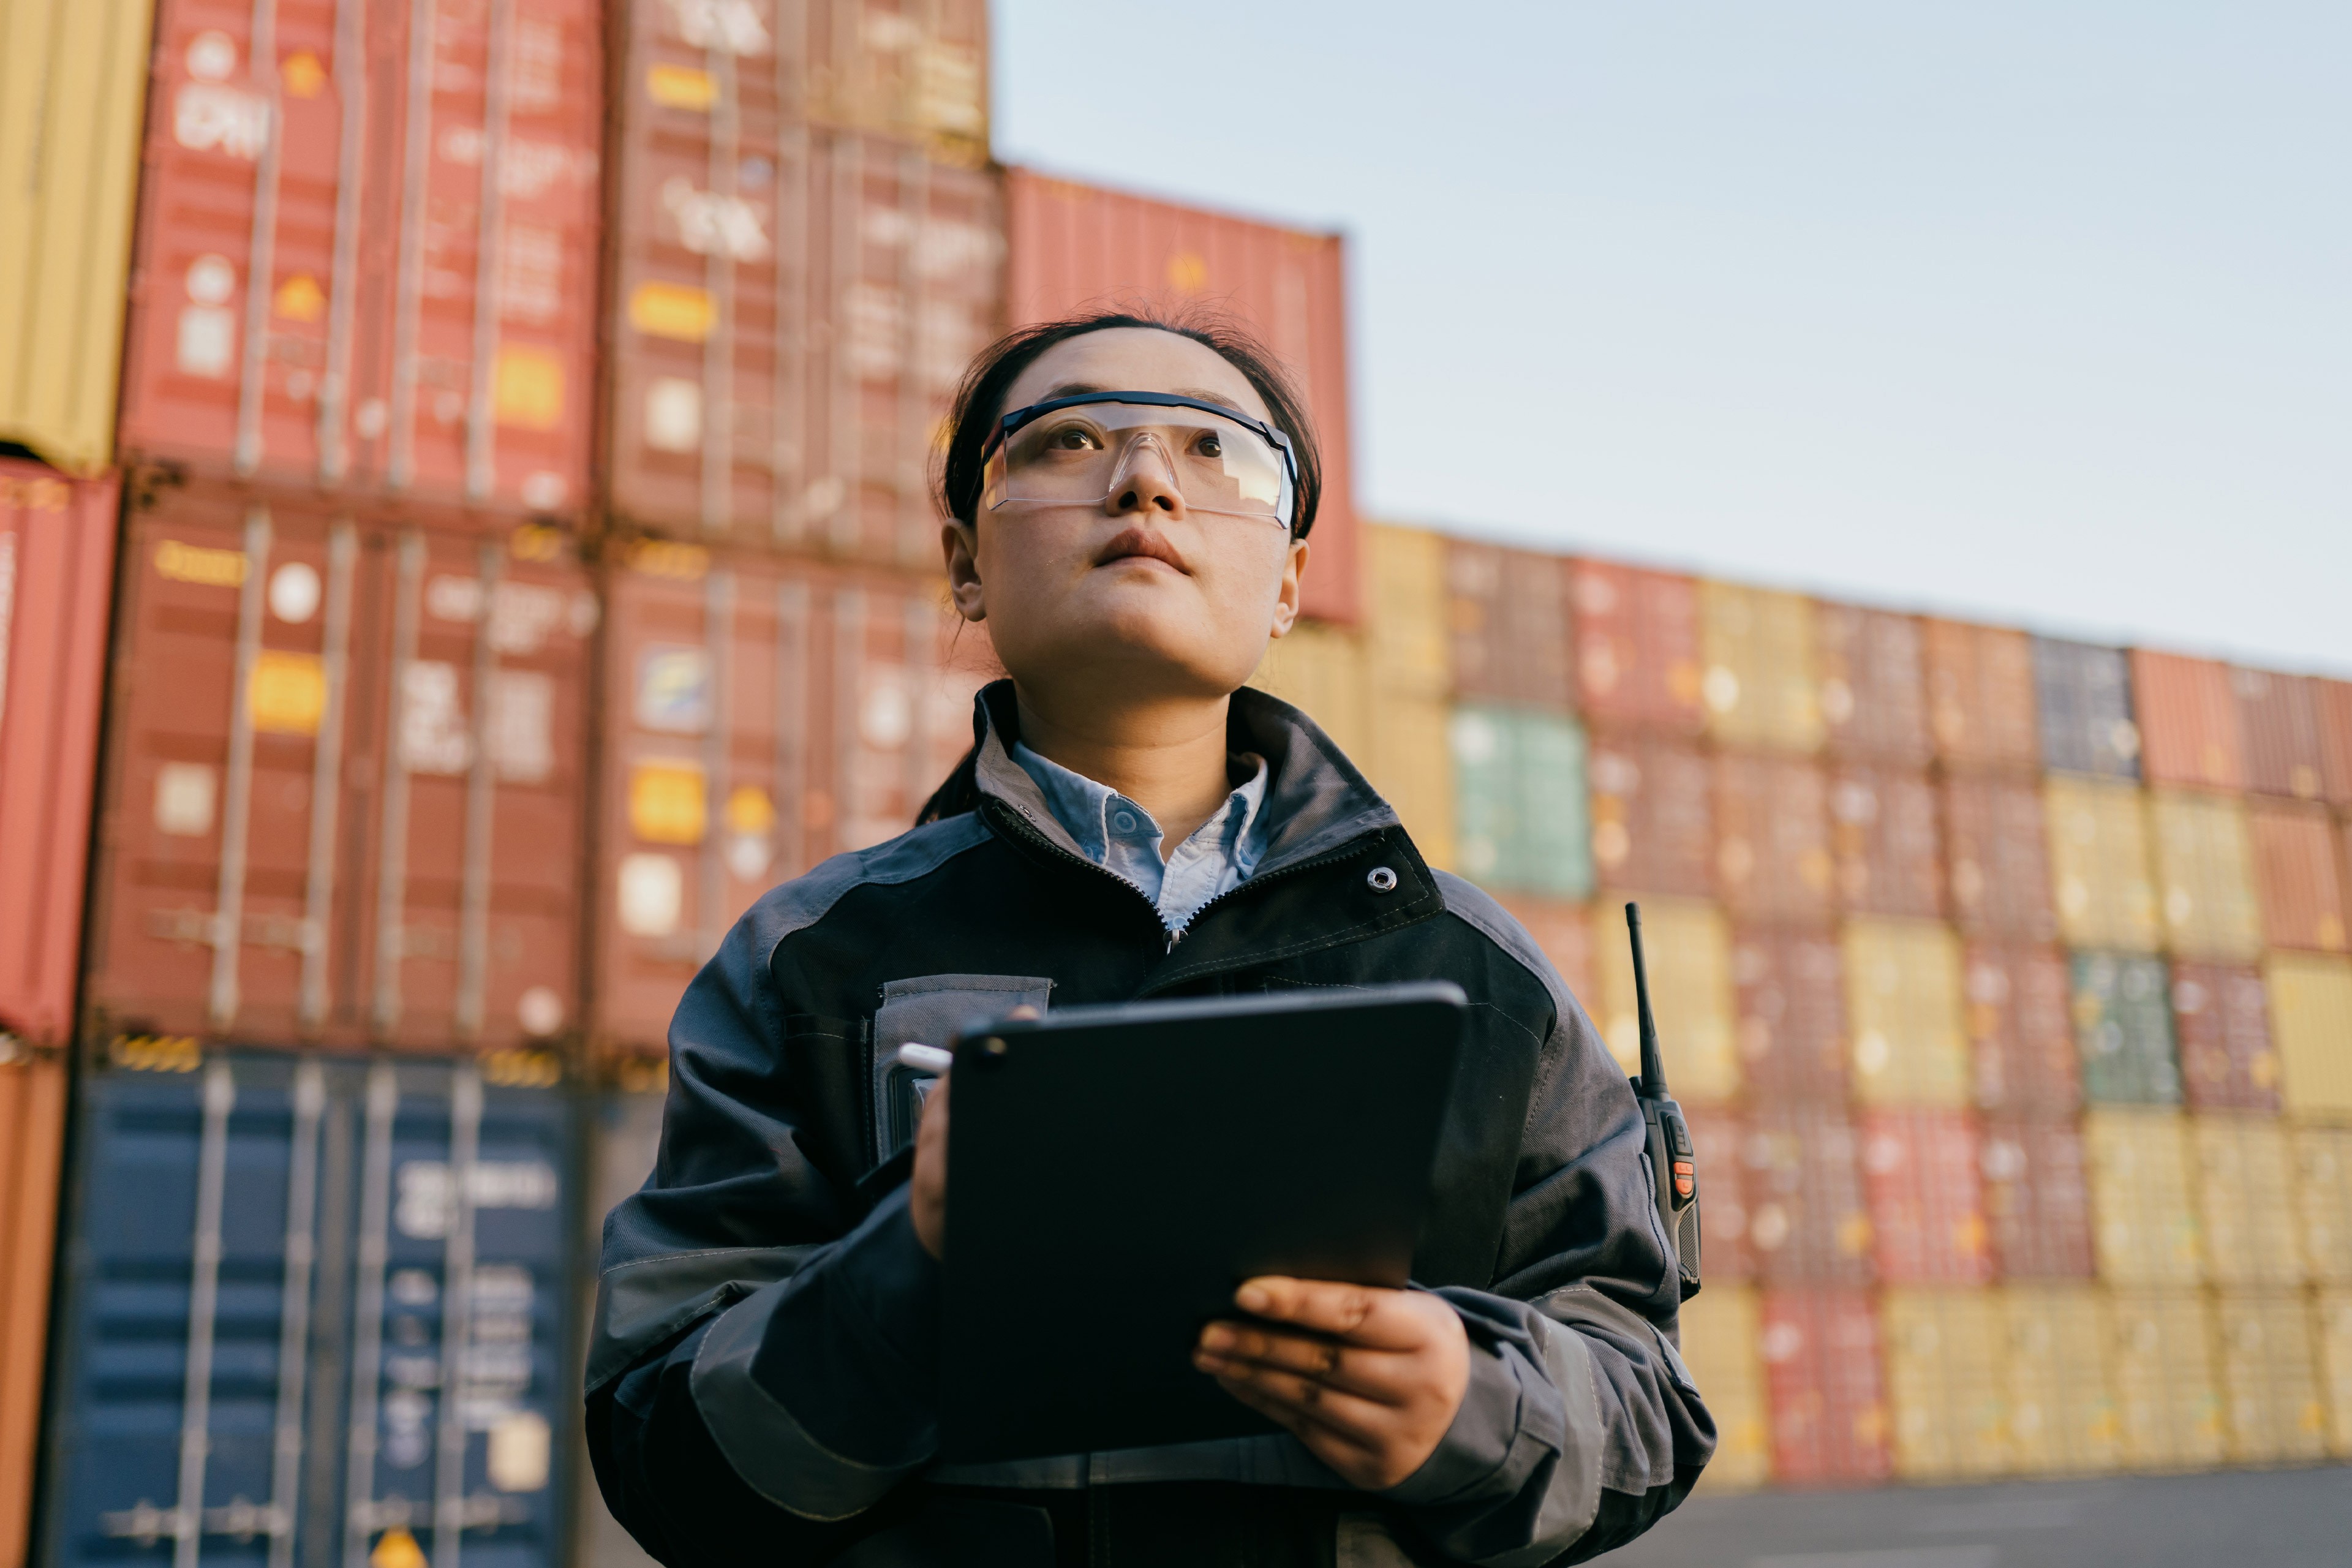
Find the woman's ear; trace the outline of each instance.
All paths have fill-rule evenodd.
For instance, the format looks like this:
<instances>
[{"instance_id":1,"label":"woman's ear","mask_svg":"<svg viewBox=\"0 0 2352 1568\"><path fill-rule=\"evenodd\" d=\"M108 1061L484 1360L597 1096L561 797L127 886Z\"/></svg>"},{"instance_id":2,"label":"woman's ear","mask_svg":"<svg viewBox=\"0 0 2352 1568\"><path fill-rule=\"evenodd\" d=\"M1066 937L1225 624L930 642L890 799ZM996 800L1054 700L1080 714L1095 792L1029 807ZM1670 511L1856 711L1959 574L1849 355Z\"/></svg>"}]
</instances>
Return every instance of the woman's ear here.
<instances>
[{"instance_id":1,"label":"woman's ear","mask_svg":"<svg viewBox=\"0 0 2352 1568\"><path fill-rule=\"evenodd\" d=\"M1295 539L1289 544L1271 629L1272 637L1278 637L1286 635L1293 627L1299 613L1302 578L1309 552L1309 545L1306 540Z\"/></svg>"},{"instance_id":2,"label":"woman's ear","mask_svg":"<svg viewBox=\"0 0 2352 1568\"><path fill-rule=\"evenodd\" d=\"M951 599L959 614L968 622L977 623L985 620L984 593L977 564L976 536L974 525L950 521L942 525L941 542Z\"/></svg>"}]
</instances>

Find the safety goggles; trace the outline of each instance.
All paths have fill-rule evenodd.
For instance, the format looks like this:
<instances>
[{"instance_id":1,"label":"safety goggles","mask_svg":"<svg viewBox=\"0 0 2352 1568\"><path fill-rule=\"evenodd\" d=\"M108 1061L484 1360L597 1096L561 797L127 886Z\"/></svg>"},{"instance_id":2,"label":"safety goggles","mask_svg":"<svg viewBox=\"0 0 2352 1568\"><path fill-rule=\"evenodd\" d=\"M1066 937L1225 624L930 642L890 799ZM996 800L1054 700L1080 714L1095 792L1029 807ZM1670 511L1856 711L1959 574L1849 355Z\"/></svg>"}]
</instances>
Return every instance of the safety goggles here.
<instances>
[{"instance_id":1,"label":"safety goggles","mask_svg":"<svg viewBox=\"0 0 2352 1568\"><path fill-rule=\"evenodd\" d=\"M1289 530L1295 511L1297 468L1289 438L1270 426L1223 405L1171 394L1118 391L1072 395L1030 405L1004 415L984 449L983 505L992 511L1011 503L1098 507L1145 468L1171 481L1188 511L1260 520Z\"/></svg>"}]
</instances>

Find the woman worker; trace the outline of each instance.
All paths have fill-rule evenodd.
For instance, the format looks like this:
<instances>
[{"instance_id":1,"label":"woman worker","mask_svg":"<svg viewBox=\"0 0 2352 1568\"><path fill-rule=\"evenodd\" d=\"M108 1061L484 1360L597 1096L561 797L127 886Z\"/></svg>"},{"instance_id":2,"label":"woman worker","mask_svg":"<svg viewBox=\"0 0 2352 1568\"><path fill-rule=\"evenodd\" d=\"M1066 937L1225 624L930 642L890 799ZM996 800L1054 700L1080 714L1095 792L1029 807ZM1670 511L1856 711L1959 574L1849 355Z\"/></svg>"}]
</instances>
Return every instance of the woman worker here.
<instances>
[{"instance_id":1,"label":"woman worker","mask_svg":"<svg viewBox=\"0 0 2352 1568\"><path fill-rule=\"evenodd\" d=\"M688 988L671 1025L671 1082L656 1170L607 1220L586 1405L593 1468L612 1512L664 1563L1003 1564L1010 1568L1469 1563L1511 1568L1580 1561L1629 1540L1680 1502L1713 1449L1714 1426L1674 1348L1679 1279L1656 1215L1638 1106L1582 1009L1523 929L1477 888L1426 866L1391 809L1307 716L1243 684L1297 616L1320 470L1300 398L1262 349L1226 324L1102 314L1022 329L983 353L961 387L942 476L946 567L956 610L987 627L1009 676L978 695L973 750L907 834L826 862L761 898ZM1047 1005L1451 980L1472 1002L1414 1290L1267 1278L1243 1285L1233 1318L1203 1328L1195 1363L1285 1431L1265 1436L965 1468L935 1461L940 1251L953 1212L944 1084L919 1117L897 1044L940 1043L971 1016Z\"/></svg>"}]
</instances>

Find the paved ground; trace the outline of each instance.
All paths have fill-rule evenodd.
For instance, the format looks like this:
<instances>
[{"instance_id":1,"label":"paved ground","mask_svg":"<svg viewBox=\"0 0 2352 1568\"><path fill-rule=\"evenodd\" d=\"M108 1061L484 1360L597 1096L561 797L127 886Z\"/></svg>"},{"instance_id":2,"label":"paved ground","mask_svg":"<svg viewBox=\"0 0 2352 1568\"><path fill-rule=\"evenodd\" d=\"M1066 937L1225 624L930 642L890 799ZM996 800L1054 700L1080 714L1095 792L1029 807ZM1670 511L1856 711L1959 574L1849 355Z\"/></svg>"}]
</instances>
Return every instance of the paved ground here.
<instances>
[{"instance_id":1,"label":"paved ground","mask_svg":"<svg viewBox=\"0 0 2352 1568\"><path fill-rule=\"evenodd\" d=\"M1602 1560L1612 1568L2346 1568L2352 1563L2352 1468L1839 1492L1780 1492L1693 1500L1635 1544Z\"/></svg>"}]
</instances>

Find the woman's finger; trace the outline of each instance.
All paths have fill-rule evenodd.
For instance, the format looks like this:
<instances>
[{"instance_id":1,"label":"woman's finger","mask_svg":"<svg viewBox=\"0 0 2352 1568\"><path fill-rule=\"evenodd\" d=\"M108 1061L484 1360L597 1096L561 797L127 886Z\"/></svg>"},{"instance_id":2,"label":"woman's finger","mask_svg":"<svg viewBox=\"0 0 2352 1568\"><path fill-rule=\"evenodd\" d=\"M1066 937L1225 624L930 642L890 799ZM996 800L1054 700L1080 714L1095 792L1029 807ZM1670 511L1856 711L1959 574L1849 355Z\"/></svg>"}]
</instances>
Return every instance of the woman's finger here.
<instances>
[{"instance_id":1,"label":"woman's finger","mask_svg":"<svg viewBox=\"0 0 2352 1568\"><path fill-rule=\"evenodd\" d=\"M1454 1310L1434 1299L1406 1292L1337 1282L1265 1276L1246 1280L1236 1291L1235 1305L1253 1316L1291 1324L1370 1348L1395 1351L1413 1351L1426 1344L1435 1330L1422 1303L1427 1301L1450 1316Z\"/></svg>"},{"instance_id":2,"label":"woman's finger","mask_svg":"<svg viewBox=\"0 0 2352 1568\"><path fill-rule=\"evenodd\" d=\"M1305 1376L1383 1404L1400 1405L1411 1396L1411 1358L1400 1352L1372 1350L1322 1336L1281 1330L1264 1325L1219 1321L1209 1324L1202 1331L1198 1348L1223 1361L1253 1364Z\"/></svg>"},{"instance_id":3,"label":"woman's finger","mask_svg":"<svg viewBox=\"0 0 2352 1568\"><path fill-rule=\"evenodd\" d=\"M1200 1352L1194 1363L1230 1391L1251 1390L1364 1446L1379 1445L1398 1422L1394 1407L1299 1374L1255 1363L1226 1361Z\"/></svg>"}]
</instances>

